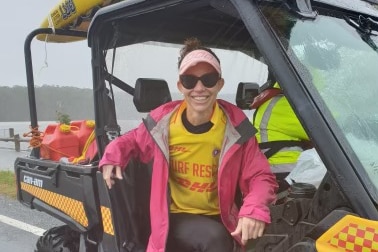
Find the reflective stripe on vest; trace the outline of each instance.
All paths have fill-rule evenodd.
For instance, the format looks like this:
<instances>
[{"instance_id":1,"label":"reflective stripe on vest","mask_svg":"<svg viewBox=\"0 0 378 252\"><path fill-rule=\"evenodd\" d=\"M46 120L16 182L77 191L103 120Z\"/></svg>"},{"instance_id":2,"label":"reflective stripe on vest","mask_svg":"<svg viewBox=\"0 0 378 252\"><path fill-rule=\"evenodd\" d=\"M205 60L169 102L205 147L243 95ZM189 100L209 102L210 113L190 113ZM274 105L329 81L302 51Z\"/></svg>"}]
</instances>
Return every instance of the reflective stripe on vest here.
<instances>
[{"instance_id":1,"label":"reflective stripe on vest","mask_svg":"<svg viewBox=\"0 0 378 252\"><path fill-rule=\"evenodd\" d=\"M284 95L283 94L279 94L271 99L263 114L259 127L260 141L263 146L264 144L264 148L262 148L262 150L265 154L269 149L270 148L265 148L272 140L269 141L267 129L268 128L268 124L272 114L272 112L278 101L284 97ZM273 155L279 151L279 152L288 151L293 151L300 152L304 149L300 146L303 144L299 141L294 141L299 143L298 144L297 146L295 143L293 147L293 141L291 140L287 140L288 145L289 146L283 146L286 144L282 143L282 148L273 153L269 153L268 159ZM294 163L278 164L274 164L274 168L280 169L280 172L288 172L292 170L296 162ZM286 140L285 140L281 142L285 142Z\"/></svg>"}]
</instances>

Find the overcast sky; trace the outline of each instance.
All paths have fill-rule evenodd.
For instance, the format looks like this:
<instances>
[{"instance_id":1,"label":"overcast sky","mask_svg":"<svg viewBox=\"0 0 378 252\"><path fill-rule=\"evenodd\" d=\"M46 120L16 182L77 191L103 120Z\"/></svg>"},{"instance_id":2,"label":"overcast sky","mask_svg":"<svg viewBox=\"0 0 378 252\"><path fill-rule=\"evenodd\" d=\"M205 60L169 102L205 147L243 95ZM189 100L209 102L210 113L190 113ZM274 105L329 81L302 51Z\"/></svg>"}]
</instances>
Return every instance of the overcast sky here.
<instances>
[{"instance_id":1,"label":"overcast sky","mask_svg":"<svg viewBox=\"0 0 378 252\"><path fill-rule=\"evenodd\" d=\"M26 76L24 54L24 43L25 39L30 32L38 28L51 9L59 2L56 0L38 0L34 1L26 0L10 1L3 2L2 12L0 16L0 28L2 32L0 45L0 86L26 85ZM32 56L33 60L35 84L40 85L46 84L53 85L60 85L84 87L91 87L90 54L90 50L87 46L86 41L74 42L63 46L60 44L45 43L33 38L32 45Z\"/></svg>"}]
</instances>

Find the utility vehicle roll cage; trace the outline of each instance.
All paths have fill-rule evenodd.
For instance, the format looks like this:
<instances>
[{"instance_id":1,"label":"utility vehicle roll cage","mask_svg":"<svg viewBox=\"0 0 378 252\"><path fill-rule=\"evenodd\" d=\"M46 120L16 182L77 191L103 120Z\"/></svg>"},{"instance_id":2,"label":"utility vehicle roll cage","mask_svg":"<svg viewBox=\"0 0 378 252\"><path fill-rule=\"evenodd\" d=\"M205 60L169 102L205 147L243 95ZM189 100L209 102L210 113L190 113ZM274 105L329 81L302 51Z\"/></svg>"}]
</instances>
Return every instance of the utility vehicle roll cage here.
<instances>
[{"instance_id":1,"label":"utility vehicle roll cage","mask_svg":"<svg viewBox=\"0 0 378 252\"><path fill-rule=\"evenodd\" d=\"M320 98L305 84L294 67L297 63L290 60L286 51L271 29L266 28L270 26L265 20L257 4L264 4L264 1L252 3L248 0L214 1L210 0L196 1L171 0L172 1L126 1L98 10L91 24L88 35L88 43L92 50L93 60L94 99L97 107L95 116L98 129L103 129L107 126L103 116L107 113L102 109L103 99L102 94L105 87L104 82L103 71L100 67L103 63L103 53L108 49L150 41L179 44L190 34L202 40L206 46L231 50L239 50L247 54L264 60L267 64L272 75L279 81L282 88L302 124L309 134L320 155L325 162L332 164L339 164L330 169L334 177L345 191L366 191L356 177L350 162L345 157L347 144L340 148L340 144L335 138L335 126L327 111L321 111L319 107ZM302 9L298 1L281 1L273 2L269 1L270 6L287 4L288 10L304 19L313 19L315 15L311 8L311 4L306 0L307 7ZM351 201L353 208L371 217L378 217L374 206L368 197L354 197ZM105 132L98 132L97 137L100 155L109 141ZM341 13L337 7L332 15L343 16L346 12L350 16L357 16L361 13L343 9ZM319 11L327 5L319 3ZM113 118L110 124L116 124L116 118ZM317 126L313 127L312 122L317 122ZM233 29L227 29L231 23ZM324 150L333 149L332 153ZM216 36L208 37L215 32ZM163 28L164 34L159 33ZM343 174L342 178L336 174ZM356 194L345 193L351 196ZM325 8L325 13L330 10ZM355 185L352 190L351 184Z\"/></svg>"},{"instance_id":2,"label":"utility vehicle roll cage","mask_svg":"<svg viewBox=\"0 0 378 252\"><path fill-rule=\"evenodd\" d=\"M304 23L322 17L356 21L361 16L371 19L375 28L377 17L346 8L328 5L327 1L279 0L275 1L241 0L130 0L121 2L99 10L93 18L88 33L55 29L56 34L86 37L92 53L92 70L97 146L100 158L109 142L120 134L112 88L114 86L137 98L139 91L113 71L114 57L121 47L147 43L181 45L188 36L198 37L205 45L213 48L239 52L264 62L268 67L271 80L278 81L284 93L314 145L327 169L327 173L314 196L310 198L291 198L286 202L271 207L273 223L268 226L264 237L257 241L255 249L278 251L320 251L315 243L332 226L346 216L361 216L366 219L378 220L378 213L375 203L377 190L368 183L370 179L353 149L342 134L339 126L317 90L307 68L295 56L292 48L284 38L289 37L280 27L286 25L292 28L290 22ZM82 251L92 251L93 247L101 251L143 251L149 235L148 203L149 193L150 164L131 162L124 175L128 178L115 185L115 189L108 191L95 163L85 169L79 166L38 160L39 155L37 147L32 153L33 159L19 158L16 163L19 191L19 199L26 205L46 212L65 221L74 230L80 233ZM36 192L66 194L85 206L83 212L91 214L89 226L84 226L62 209L54 208L53 202L44 202ZM32 33L25 44L25 52L32 128L38 126L30 50L31 39L38 33L53 33L52 29L41 29ZM22 182L22 178L25 174L44 179L49 187L36 189ZM355 25L344 30L360 29L362 25ZM372 42L367 39L364 43L374 50ZM66 190L61 187L74 185L78 188ZM236 100L245 106L249 101ZM147 106L139 111L149 111ZM243 90L242 94L246 94L251 90ZM86 201L91 191L90 202ZM85 181L83 185L76 181ZM133 103L138 107L138 100ZM133 183L134 179L141 183ZM300 50L303 44L298 44ZM256 89L256 85L249 86Z\"/></svg>"}]
</instances>

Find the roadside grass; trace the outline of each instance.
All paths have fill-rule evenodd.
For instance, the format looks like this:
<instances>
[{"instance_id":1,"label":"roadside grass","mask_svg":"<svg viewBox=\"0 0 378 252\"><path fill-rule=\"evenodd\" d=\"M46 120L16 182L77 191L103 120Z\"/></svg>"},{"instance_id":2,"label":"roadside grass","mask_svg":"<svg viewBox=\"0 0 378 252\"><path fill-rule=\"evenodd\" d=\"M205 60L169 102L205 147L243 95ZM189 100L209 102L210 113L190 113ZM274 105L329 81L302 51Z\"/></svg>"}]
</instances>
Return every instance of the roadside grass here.
<instances>
[{"instance_id":1,"label":"roadside grass","mask_svg":"<svg viewBox=\"0 0 378 252\"><path fill-rule=\"evenodd\" d=\"M16 199L16 182L15 175L13 172L9 171L0 171L0 194L4 195L11 198Z\"/></svg>"}]
</instances>

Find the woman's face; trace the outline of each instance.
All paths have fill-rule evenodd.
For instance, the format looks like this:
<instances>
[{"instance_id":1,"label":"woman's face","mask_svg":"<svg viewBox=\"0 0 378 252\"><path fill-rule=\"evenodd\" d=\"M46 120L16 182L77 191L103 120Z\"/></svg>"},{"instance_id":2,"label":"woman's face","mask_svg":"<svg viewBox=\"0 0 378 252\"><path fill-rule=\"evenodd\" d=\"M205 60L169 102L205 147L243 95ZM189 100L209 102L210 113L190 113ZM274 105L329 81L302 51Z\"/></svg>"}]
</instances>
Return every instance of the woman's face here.
<instances>
[{"instance_id":1,"label":"woman's face","mask_svg":"<svg viewBox=\"0 0 378 252\"><path fill-rule=\"evenodd\" d=\"M183 95L185 100L187 104L187 112L191 114L196 113L206 114L210 113L211 114L213 110L213 106L216 100L218 92L221 90L224 84L224 81L221 77L217 82L214 87L209 88L205 87L201 80L198 80L196 84L193 89L189 89L185 88L180 80L177 83L178 88ZM205 62L201 62L194 66L189 68L183 75L192 75L198 77L211 73L216 73L216 70L212 66Z\"/></svg>"}]
</instances>

